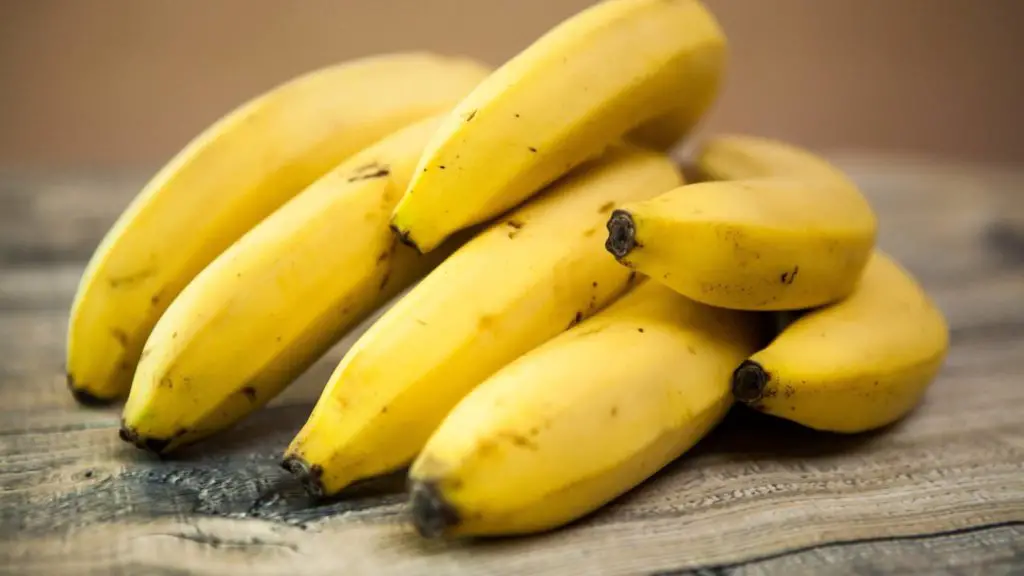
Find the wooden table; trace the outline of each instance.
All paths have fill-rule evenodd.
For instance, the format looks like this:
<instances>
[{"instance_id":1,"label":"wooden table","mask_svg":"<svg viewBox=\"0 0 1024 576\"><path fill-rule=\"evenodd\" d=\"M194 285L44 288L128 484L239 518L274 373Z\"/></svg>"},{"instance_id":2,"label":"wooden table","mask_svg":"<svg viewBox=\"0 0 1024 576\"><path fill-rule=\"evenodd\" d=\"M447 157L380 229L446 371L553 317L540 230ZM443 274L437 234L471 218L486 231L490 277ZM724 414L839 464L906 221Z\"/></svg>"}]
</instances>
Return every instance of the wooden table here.
<instances>
[{"instance_id":1,"label":"wooden table","mask_svg":"<svg viewBox=\"0 0 1024 576\"><path fill-rule=\"evenodd\" d=\"M423 542L404 521L403 478L385 478L332 505L313 506L277 463L282 450L303 421L350 336L277 401L230 432L171 461L156 461L117 439L118 410L79 408L66 391L62 367L67 308L85 261L101 235L143 180L136 176L83 175L61 178L0 173L0 570L20 574L418 574L874 574L879 573L1024 574L1024 238L1000 218L1009 203L1024 203L1024 173L852 154L835 157L863 186L880 214L882 246L914 271L949 317L953 346L946 366L921 407L901 423L877 433L851 437L824 435L738 409L705 442L641 487L578 524L541 537L470 543Z\"/></svg>"}]
</instances>

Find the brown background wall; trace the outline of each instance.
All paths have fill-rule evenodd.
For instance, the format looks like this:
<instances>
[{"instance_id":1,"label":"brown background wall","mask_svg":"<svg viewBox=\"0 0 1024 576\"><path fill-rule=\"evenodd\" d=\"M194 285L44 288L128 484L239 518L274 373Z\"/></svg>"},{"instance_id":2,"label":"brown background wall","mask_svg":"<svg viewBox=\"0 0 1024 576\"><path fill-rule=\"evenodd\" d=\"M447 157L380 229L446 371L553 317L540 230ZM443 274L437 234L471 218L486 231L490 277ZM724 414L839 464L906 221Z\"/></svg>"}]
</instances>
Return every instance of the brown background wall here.
<instances>
[{"instance_id":1,"label":"brown background wall","mask_svg":"<svg viewBox=\"0 0 1024 576\"><path fill-rule=\"evenodd\" d=\"M591 2L581 0L0 0L0 164L53 166L151 164L163 161L199 130L244 99L298 73L339 60L375 52L419 48L466 53L497 64L558 21ZM780 137L817 147L874 147L1000 162L1024 162L1024 22L1024 0L706 0L728 32L732 45L732 62L727 89L706 129L738 130Z\"/></svg>"}]
</instances>

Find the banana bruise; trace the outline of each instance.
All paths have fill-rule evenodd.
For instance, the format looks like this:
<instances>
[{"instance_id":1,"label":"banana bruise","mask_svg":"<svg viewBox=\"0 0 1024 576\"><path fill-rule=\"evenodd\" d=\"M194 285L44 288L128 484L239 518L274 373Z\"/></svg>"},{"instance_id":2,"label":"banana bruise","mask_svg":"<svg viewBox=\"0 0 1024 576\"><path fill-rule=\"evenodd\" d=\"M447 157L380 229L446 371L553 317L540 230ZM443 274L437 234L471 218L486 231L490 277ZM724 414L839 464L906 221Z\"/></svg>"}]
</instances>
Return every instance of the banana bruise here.
<instances>
[{"instance_id":1,"label":"banana bruise","mask_svg":"<svg viewBox=\"0 0 1024 576\"><path fill-rule=\"evenodd\" d=\"M680 187L655 198L623 206L609 217L606 249L623 264L665 284L688 297L709 305L753 311L777 311L806 309L838 301L852 293L876 243L877 224L873 210L856 186L837 169L810 153L782 143L754 137L724 136L710 139L698 157L697 166L702 174L716 180Z\"/></svg>"},{"instance_id":2,"label":"banana bruise","mask_svg":"<svg viewBox=\"0 0 1024 576\"><path fill-rule=\"evenodd\" d=\"M198 135L148 182L100 243L81 280L71 308L66 357L68 386L77 400L89 404L109 402L127 395L144 343L155 323L186 284L221 252L279 206L349 156L403 126L447 110L468 93L489 72L485 67L466 59L444 57L428 53L396 53L355 60L305 74L243 104Z\"/></svg>"},{"instance_id":3,"label":"banana bruise","mask_svg":"<svg viewBox=\"0 0 1024 576\"><path fill-rule=\"evenodd\" d=\"M606 256L597 237L602 224L615 205L677 186L682 177L665 155L624 145L581 167L533 201L502 218L458 250L379 318L348 352L335 371L307 423L286 451L284 465L301 479L313 496L328 496L361 479L392 471L409 463L447 412L472 388L502 366L602 308L629 287L633 275Z\"/></svg>"},{"instance_id":4,"label":"banana bruise","mask_svg":"<svg viewBox=\"0 0 1024 576\"><path fill-rule=\"evenodd\" d=\"M647 281L600 313L509 364L472 391L448 415L410 468L410 508L414 526L425 537L525 534L556 528L579 518L629 490L687 451L717 424L732 404L728 378L736 364L762 344L764 330L755 314L709 307L692 301L655 282Z\"/></svg>"},{"instance_id":5,"label":"banana bruise","mask_svg":"<svg viewBox=\"0 0 1024 576\"><path fill-rule=\"evenodd\" d=\"M843 301L805 313L784 328L770 345L753 355L735 371L732 385L735 398L757 410L820 430L844 433L862 432L887 425L900 419L915 407L941 368L949 348L948 326L942 314L912 276L888 255L875 251L854 293Z\"/></svg>"},{"instance_id":6,"label":"banana bruise","mask_svg":"<svg viewBox=\"0 0 1024 576\"><path fill-rule=\"evenodd\" d=\"M391 223L406 242L426 253L456 230L491 219L526 200L551 182L630 133L634 141L665 148L691 129L713 103L726 62L726 40L715 18L697 0L607 0L582 11L561 23L491 74L453 110L426 151L416 176L396 209Z\"/></svg>"},{"instance_id":7,"label":"banana bruise","mask_svg":"<svg viewBox=\"0 0 1024 576\"><path fill-rule=\"evenodd\" d=\"M146 343L123 415L121 437L141 448L163 454L227 428L274 397L330 347L343 333L436 265L450 249L423 256L397 242L388 226L390 212L409 180L425 144L440 122L432 117L396 132L342 163L265 219L219 256L185 288L160 319Z\"/></svg>"}]
</instances>

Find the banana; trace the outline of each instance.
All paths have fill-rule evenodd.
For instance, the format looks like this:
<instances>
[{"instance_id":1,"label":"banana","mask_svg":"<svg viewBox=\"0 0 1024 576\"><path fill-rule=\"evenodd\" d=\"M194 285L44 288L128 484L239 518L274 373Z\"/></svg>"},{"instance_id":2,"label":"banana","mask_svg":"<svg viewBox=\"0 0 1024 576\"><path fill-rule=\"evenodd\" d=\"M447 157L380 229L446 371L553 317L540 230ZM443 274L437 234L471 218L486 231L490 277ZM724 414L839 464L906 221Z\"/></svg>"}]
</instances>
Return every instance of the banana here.
<instances>
[{"instance_id":1,"label":"banana","mask_svg":"<svg viewBox=\"0 0 1024 576\"><path fill-rule=\"evenodd\" d=\"M186 284L217 255L276 208L347 157L406 124L449 110L487 74L487 69L471 61L422 53L400 53L356 60L300 76L242 105L201 133L156 174L122 214L96 250L80 282L73 302L67 337L67 374L70 390L78 401L89 404L109 402L127 394L145 340L159 317Z\"/></svg>"},{"instance_id":2,"label":"banana","mask_svg":"<svg viewBox=\"0 0 1024 576\"><path fill-rule=\"evenodd\" d=\"M705 58L695 58L686 71L689 84L687 91L679 94L680 105L666 113L635 128L626 135L625 139L630 142L653 149L668 152L687 137L694 135L702 121L706 118L718 97L724 77L724 52L707 51Z\"/></svg>"},{"instance_id":3,"label":"banana","mask_svg":"<svg viewBox=\"0 0 1024 576\"><path fill-rule=\"evenodd\" d=\"M456 251L375 322L350 349L330 379L311 416L287 450L283 464L303 481L312 496L330 496L357 480L395 470L409 463L448 410L474 386L510 361L595 312L626 289L633 276L605 254L596 236L604 219L616 203L646 197L677 185L682 177L669 159L658 153L622 146L596 161L580 167L541 196L503 218Z\"/></svg>"},{"instance_id":4,"label":"banana","mask_svg":"<svg viewBox=\"0 0 1024 576\"><path fill-rule=\"evenodd\" d=\"M728 378L737 364L762 344L763 332L753 314L705 306L688 299L655 282L647 281L600 313L506 366L467 395L447 416L416 459L410 471L411 514L414 525L424 537L526 534L555 528L583 516L629 490L689 449L719 422L732 404Z\"/></svg>"},{"instance_id":5,"label":"banana","mask_svg":"<svg viewBox=\"0 0 1024 576\"><path fill-rule=\"evenodd\" d=\"M726 136L711 140L697 159L700 172L720 180L681 186L658 197L622 206L609 217L606 247L621 263L663 283L690 298L709 305L746 310L797 310L825 305L850 295L869 259L876 240L877 224L873 209L851 181L824 160L783 143L742 136Z\"/></svg>"},{"instance_id":6,"label":"banana","mask_svg":"<svg viewBox=\"0 0 1024 576\"><path fill-rule=\"evenodd\" d=\"M155 453L165 453L226 428L270 400L326 351L347 330L441 261L445 250L422 256L400 243L387 227L391 211L409 180L425 144L440 121L432 117L396 132L339 165L253 228L194 278L160 318L146 343L123 414L121 438Z\"/></svg>"},{"instance_id":7,"label":"banana","mask_svg":"<svg viewBox=\"0 0 1024 576\"><path fill-rule=\"evenodd\" d=\"M634 129L638 138L664 144L690 128L712 102L726 59L726 39L712 15L696 0L604 0L561 23L495 71L454 108L426 150L419 169L395 211L391 224L407 243L426 253L455 231L489 219L517 205L578 164L595 156Z\"/></svg>"},{"instance_id":8,"label":"banana","mask_svg":"<svg viewBox=\"0 0 1024 576\"><path fill-rule=\"evenodd\" d=\"M707 138L697 151L695 166L703 179L718 181L756 179L776 177L841 184L848 188L856 187L846 174L825 159L805 149L774 139L742 134L724 134Z\"/></svg>"},{"instance_id":9,"label":"banana","mask_svg":"<svg viewBox=\"0 0 1024 576\"><path fill-rule=\"evenodd\" d=\"M788 325L772 343L740 365L733 376L733 393L737 399L758 410L820 430L844 433L862 432L895 422L913 409L941 368L949 347L948 327L942 313L932 302L913 277L888 255L875 250L854 293L843 301L808 312Z\"/></svg>"}]
</instances>

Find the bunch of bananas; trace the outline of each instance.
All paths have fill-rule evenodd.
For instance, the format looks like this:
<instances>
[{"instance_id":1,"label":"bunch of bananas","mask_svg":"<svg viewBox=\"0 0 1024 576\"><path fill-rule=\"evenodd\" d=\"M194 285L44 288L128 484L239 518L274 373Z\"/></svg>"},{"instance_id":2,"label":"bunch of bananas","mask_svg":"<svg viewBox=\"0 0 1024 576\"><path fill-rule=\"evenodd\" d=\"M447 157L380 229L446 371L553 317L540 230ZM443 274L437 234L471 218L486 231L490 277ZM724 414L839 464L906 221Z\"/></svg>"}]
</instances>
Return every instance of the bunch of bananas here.
<instances>
[{"instance_id":1,"label":"bunch of bananas","mask_svg":"<svg viewBox=\"0 0 1024 576\"><path fill-rule=\"evenodd\" d=\"M825 160L788 144L752 136L722 135L705 138L695 158L699 181L688 183L665 151L692 132L718 95L726 65L726 39L715 18L696 0L606 0L567 19L495 71L473 61L424 53L395 53L357 60L301 76L239 107L196 138L153 178L108 233L85 271L70 314L67 366L70 391L82 403L110 402L126 395L121 438L160 455L226 429L273 398L349 330L401 292L408 291L354 343L330 378L313 412L284 455L284 465L317 497L334 496L354 482L409 466L410 519L424 536L528 533L559 527L604 505L681 455L710 431L736 401L819 430L853 433L888 425L913 409L945 360L949 333L942 315L908 272L875 247L876 217L855 184Z\"/></svg>"}]
</instances>

